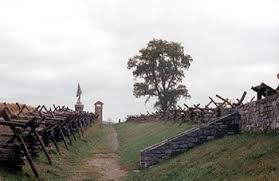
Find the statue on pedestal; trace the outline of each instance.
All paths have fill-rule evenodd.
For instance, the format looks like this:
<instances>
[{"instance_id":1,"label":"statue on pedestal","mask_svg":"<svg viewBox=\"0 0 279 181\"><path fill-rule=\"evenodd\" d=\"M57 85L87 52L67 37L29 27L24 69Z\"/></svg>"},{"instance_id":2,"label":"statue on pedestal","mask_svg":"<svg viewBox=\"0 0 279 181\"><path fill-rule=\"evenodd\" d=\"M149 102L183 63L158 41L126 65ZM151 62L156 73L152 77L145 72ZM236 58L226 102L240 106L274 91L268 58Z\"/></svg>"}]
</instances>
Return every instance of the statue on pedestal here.
<instances>
[{"instance_id":1,"label":"statue on pedestal","mask_svg":"<svg viewBox=\"0 0 279 181\"><path fill-rule=\"evenodd\" d=\"M81 99L82 91L80 87L80 85L78 82L77 94L76 92L76 97L78 97L77 103L75 105L75 110L78 111L83 111L84 106L81 102Z\"/></svg>"}]
</instances>

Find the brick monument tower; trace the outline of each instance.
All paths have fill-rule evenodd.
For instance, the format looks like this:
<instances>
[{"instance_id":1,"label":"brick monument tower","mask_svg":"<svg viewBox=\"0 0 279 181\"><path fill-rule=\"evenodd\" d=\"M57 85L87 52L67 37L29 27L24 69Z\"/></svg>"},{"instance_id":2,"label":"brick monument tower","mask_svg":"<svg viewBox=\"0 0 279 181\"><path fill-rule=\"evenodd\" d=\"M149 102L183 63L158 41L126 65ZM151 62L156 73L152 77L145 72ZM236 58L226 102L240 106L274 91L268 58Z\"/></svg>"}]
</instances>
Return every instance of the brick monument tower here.
<instances>
[{"instance_id":1,"label":"brick monument tower","mask_svg":"<svg viewBox=\"0 0 279 181\"><path fill-rule=\"evenodd\" d=\"M95 114L98 115L98 120L97 118L98 123L102 123L103 113L103 105L105 104L100 101L97 101L95 104Z\"/></svg>"}]
</instances>

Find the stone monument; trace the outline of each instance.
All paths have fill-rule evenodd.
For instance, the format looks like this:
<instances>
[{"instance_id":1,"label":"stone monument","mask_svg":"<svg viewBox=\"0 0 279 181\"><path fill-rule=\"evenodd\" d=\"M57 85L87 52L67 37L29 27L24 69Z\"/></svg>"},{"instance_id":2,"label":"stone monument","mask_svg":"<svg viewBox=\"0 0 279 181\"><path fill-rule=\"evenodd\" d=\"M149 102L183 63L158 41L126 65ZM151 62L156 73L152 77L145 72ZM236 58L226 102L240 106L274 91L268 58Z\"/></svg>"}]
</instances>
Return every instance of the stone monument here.
<instances>
[{"instance_id":1,"label":"stone monument","mask_svg":"<svg viewBox=\"0 0 279 181\"><path fill-rule=\"evenodd\" d=\"M78 111L83 111L84 106L81 102L81 99L82 91L80 87L80 85L78 82L77 94L76 92L76 97L78 97L77 103L75 105L75 110Z\"/></svg>"}]
</instances>

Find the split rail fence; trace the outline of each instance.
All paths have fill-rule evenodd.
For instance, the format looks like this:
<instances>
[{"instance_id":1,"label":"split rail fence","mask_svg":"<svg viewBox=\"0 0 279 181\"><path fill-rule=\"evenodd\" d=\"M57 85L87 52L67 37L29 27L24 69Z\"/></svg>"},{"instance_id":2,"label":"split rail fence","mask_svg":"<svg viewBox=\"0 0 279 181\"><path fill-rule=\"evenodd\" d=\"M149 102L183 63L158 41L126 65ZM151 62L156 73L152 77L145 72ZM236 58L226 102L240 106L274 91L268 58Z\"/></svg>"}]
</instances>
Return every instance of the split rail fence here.
<instances>
[{"instance_id":1,"label":"split rail fence","mask_svg":"<svg viewBox=\"0 0 279 181\"><path fill-rule=\"evenodd\" d=\"M228 114L232 112L236 109L243 105L243 103L248 92L244 92L241 97L234 100L234 101L228 98L225 98L217 94L215 100L211 97L209 97L209 103L202 107L200 103L192 106L185 104L182 106L177 106L177 108L164 111L158 111L154 113L150 113L133 116L128 116L127 121L134 122L145 122L157 120L164 121L172 121L175 123L183 124L184 123L190 123L197 124L206 123L210 121L223 115ZM256 98L254 97L249 101L251 102Z\"/></svg>"},{"instance_id":2,"label":"split rail fence","mask_svg":"<svg viewBox=\"0 0 279 181\"><path fill-rule=\"evenodd\" d=\"M51 157L48 151L50 145L54 146L59 155L61 154L58 142L62 142L67 151L69 148L77 138L82 136L86 128L90 127L97 118L95 114L87 112L79 112L71 110L67 107L63 106L57 106L53 105L53 108L48 109L44 106L39 106L34 109L24 105L17 104L17 111L11 111L4 103L4 108L0 113L0 166L10 167L17 170L21 170L26 161L29 164L35 176L39 178L39 173L34 162L34 158L39 156L41 151L47 159L50 166L52 163Z\"/></svg>"}]
</instances>

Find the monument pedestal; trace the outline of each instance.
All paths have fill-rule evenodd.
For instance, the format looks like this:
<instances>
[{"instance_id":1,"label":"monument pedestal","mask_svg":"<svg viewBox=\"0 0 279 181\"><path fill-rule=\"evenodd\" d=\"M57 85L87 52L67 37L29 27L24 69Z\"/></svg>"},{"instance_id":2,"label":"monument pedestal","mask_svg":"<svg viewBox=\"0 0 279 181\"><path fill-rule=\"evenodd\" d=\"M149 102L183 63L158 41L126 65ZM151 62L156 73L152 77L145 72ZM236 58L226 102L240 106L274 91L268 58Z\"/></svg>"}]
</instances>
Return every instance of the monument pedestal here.
<instances>
[{"instance_id":1,"label":"monument pedestal","mask_svg":"<svg viewBox=\"0 0 279 181\"><path fill-rule=\"evenodd\" d=\"M75 110L79 112L83 111L84 106L81 102L77 102L75 105Z\"/></svg>"}]
</instances>

